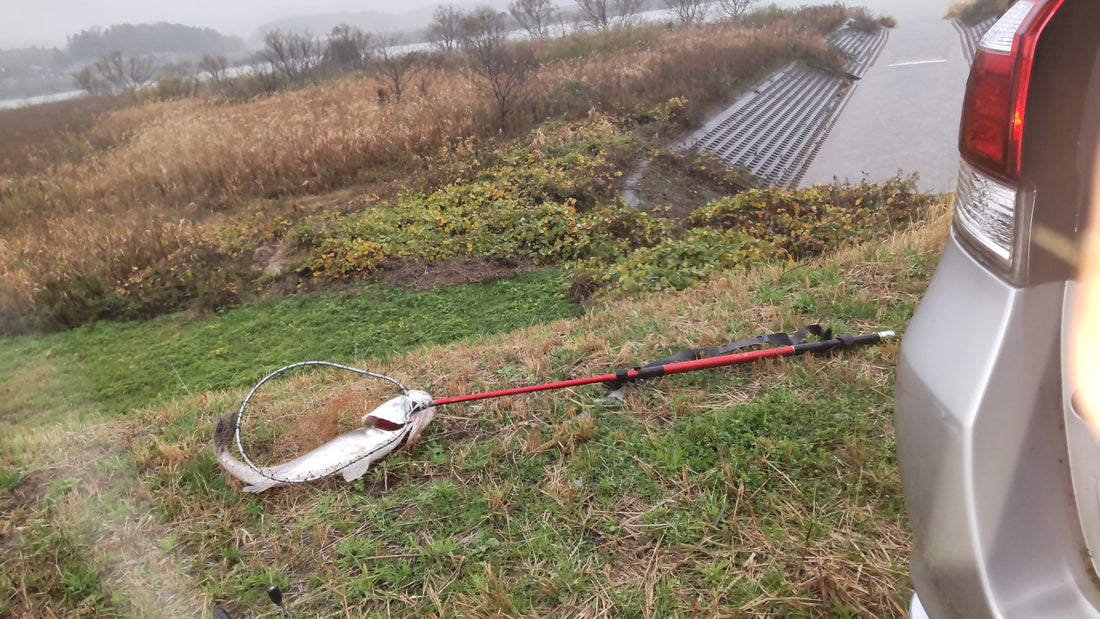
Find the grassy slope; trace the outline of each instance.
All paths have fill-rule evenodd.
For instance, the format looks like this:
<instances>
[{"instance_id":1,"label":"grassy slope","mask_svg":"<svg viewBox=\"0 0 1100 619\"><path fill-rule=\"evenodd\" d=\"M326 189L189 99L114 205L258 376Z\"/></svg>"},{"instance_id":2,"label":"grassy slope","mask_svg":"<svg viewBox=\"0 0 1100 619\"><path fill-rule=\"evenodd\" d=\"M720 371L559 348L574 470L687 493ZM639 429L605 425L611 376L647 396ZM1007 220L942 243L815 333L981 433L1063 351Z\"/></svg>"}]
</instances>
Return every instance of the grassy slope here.
<instances>
[{"instance_id":1,"label":"grassy slope","mask_svg":"<svg viewBox=\"0 0 1100 619\"><path fill-rule=\"evenodd\" d=\"M408 339L383 350L362 348L331 324L312 336L273 331L273 339L248 348L248 334L267 331L264 315L223 315L207 323L154 322L146 327L106 326L61 336L8 340L0 351L0 418L13 419L0 440L0 592L0 612L195 616L219 603L235 612L276 617L261 591L271 581L283 585L293 612L301 616L577 616L609 609L614 616L816 615L900 615L907 593L906 559L908 543L890 425L896 343L842 355L671 377L633 388L622 406L602 402L598 386L444 409L415 450L399 452L354 485L335 480L246 497L221 474L208 445L215 417L239 403L244 385L273 365L315 355L353 357L441 397L485 388L606 372L688 346L722 343L755 332L794 328L814 319L851 331L887 328L903 331L942 247L946 217L933 224L791 270L768 266L719 278L698 289L621 301L582 316L467 341L420 346ZM284 456L350 427L364 410L388 395L384 385L320 371L274 384L249 421L258 454ZM128 387L126 399L108 388L127 367L110 369L86 356L98 348L134 351L134 340L149 342L129 359L138 375L152 370L168 350L187 372L189 361L199 364L181 396L174 376ZM414 336L430 322L408 310ZM103 411L141 403L123 417ZM322 319L322 305L295 311ZM567 310L529 307L532 316ZM222 365L218 354L242 354Z\"/></svg>"},{"instance_id":2,"label":"grassy slope","mask_svg":"<svg viewBox=\"0 0 1100 619\"><path fill-rule=\"evenodd\" d=\"M72 374L71 379L83 384L85 392L109 411L120 411L187 394L248 385L259 379L258 373L297 361L317 358L345 362L352 359L382 360L394 354L428 344L454 341L475 334L491 334L572 315L577 311L565 297L566 277L558 271L545 270L490 284L476 284L409 294L396 288L366 287L335 293L296 296L261 303L199 319L184 315L167 316L144 323L100 323L45 337L26 337L0 340L0 370L28 376L7 382L7 389L24 389L45 366ZM26 419L35 409L32 399L46 397L40 390L34 395L10 397L0 401L0 420Z\"/></svg>"},{"instance_id":3,"label":"grassy slope","mask_svg":"<svg viewBox=\"0 0 1100 619\"><path fill-rule=\"evenodd\" d=\"M0 112L0 161L0 334L69 327L98 320L146 317L186 308L220 308L250 300L260 270L254 251L275 248L287 230L317 223L311 216L359 211L422 183L465 146L493 143L493 136L519 136L550 119L579 121L594 113L625 125L646 124L648 133L667 122L681 129L694 124L707 109L747 88L769 69L797 59L839 69L840 55L827 47L823 35L845 21L848 13L840 4L790 11L768 10L746 22L675 29L656 24L538 42L539 65L515 96L516 106L502 135L490 90L454 56L417 69L401 102L379 100L378 90L390 88L381 76L357 74L254 98L241 77L242 92L228 100L221 95L125 105L125 99L96 102L93 110L74 103ZM353 195L340 197L324 195L338 187Z\"/></svg>"}]
</instances>

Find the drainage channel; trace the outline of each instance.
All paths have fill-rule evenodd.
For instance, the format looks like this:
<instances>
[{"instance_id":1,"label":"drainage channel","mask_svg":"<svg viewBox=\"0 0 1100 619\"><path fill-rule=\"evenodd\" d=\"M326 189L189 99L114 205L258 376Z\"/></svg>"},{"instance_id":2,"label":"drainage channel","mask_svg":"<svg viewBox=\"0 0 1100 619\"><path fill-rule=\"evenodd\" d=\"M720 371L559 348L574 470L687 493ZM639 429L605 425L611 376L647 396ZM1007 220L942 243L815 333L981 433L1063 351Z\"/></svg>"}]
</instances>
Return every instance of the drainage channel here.
<instances>
[{"instance_id":1,"label":"drainage channel","mask_svg":"<svg viewBox=\"0 0 1100 619\"><path fill-rule=\"evenodd\" d=\"M761 186L793 186L798 182L850 93L853 80L858 80L874 61L886 41L887 29L880 27L871 32L854 28L850 22L829 36L828 41L847 58L848 76L841 78L795 62L767 77L751 91L745 94L684 144L692 149L708 151L732 166L747 169L759 180Z\"/></svg>"},{"instance_id":2,"label":"drainage channel","mask_svg":"<svg viewBox=\"0 0 1100 619\"><path fill-rule=\"evenodd\" d=\"M887 37L887 28L877 27L872 31L855 28L850 23L832 34L828 39L828 43L839 50L848 61L848 71L851 76L858 78L862 78L873 63L884 45Z\"/></svg>"},{"instance_id":3,"label":"drainage channel","mask_svg":"<svg viewBox=\"0 0 1100 619\"><path fill-rule=\"evenodd\" d=\"M968 26L964 24L957 18L951 20L953 25L958 32L964 53L967 60L968 64L972 63L979 43L982 37L993 25L997 19L996 17L991 17L972 26Z\"/></svg>"}]
</instances>

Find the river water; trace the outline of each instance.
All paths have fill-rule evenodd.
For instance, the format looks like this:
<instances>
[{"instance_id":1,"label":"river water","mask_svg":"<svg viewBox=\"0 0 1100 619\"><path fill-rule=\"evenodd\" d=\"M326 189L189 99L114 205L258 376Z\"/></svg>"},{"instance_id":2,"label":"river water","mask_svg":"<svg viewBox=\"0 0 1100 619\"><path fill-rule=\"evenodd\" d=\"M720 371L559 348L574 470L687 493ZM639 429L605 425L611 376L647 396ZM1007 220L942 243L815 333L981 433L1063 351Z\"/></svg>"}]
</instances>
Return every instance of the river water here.
<instances>
[{"instance_id":1,"label":"river water","mask_svg":"<svg viewBox=\"0 0 1100 619\"><path fill-rule=\"evenodd\" d=\"M86 94L84 90L76 90L66 92L25 98L21 98L0 100L0 110L5 109L11 109L52 102L66 100L82 96Z\"/></svg>"}]
</instances>

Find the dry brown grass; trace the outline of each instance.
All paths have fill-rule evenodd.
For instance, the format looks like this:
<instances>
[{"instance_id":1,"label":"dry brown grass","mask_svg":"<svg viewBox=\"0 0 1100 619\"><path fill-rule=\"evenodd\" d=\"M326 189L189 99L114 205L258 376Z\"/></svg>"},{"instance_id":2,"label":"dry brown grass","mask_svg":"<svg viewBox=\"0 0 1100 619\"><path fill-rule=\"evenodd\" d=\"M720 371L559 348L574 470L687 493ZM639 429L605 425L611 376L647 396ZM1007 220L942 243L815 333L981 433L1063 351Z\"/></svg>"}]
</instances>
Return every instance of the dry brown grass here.
<instances>
[{"instance_id":1,"label":"dry brown grass","mask_svg":"<svg viewBox=\"0 0 1100 619\"><path fill-rule=\"evenodd\" d=\"M103 141L100 135L93 133L95 127L108 113L135 105L133 99L128 97L103 97L92 99L76 99L0 111L0 175L12 176L40 171L45 166L66 161L76 161L95 150L109 147L113 143Z\"/></svg>"},{"instance_id":2,"label":"dry brown grass","mask_svg":"<svg viewBox=\"0 0 1100 619\"><path fill-rule=\"evenodd\" d=\"M0 235L0 280L8 297L4 306L33 311L32 290L49 279L65 281L83 274L108 273L124 281L129 265L141 267L201 240L198 224L215 211L236 209L251 196L322 192L382 169L404 168L448 141L476 133L482 100L469 81L455 75L425 74L426 93L400 106L378 104L374 80L345 80L243 104L221 105L195 100L148 104L107 115L93 132L112 136L118 147L81 162L59 164L37 175L0 178L0 196L7 196L0 216L10 223Z\"/></svg>"},{"instance_id":3,"label":"dry brown grass","mask_svg":"<svg viewBox=\"0 0 1100 619\"><path fill-rule=\"evenodd\" d=\"M434 464L421 455L382 465L387 474L356 492L339 483L288 488L253 501L204 498L203 488L184 487L185 470L208 453L209 434L217 415L232 409L244 394L240 392L201 394L105 423L16 432L5 437L0 456L34 452L38 497L30 497L16 513L0 513L11 527L35 516L94 541L84 550L102 571L104 590L125 592L134 611L156 616L203 616L215 602L194 573L229 581L241 570L258 573L276 565L299 585L291 593L292 608L325 603L332 616L360 617L369 610L391 616L515 616L513 596L519 586L553 588L552 565L532 564L509 569L454 554L440 558L444 568L382 602L346 591L362 575L338 565L337 547L348 540L376 540L368 570L415 555L398 543L375 537L378 513L361 511L359 494L383 497L389 481L422 489L440 478L483 490L495 518L508 519L515 482L462 466L486 442L495 445L494 461L508 461L549 449L582 459L571 447L589 440L593 420L574 416L546 423L554 402L577 397L566 391L443 408L428 434L449 450L446 464ZM652 464L636 458L635 464L668 489L662 502L646 502L626 491L614 505L592 501L588 489L573 482L565 458L547 468L539 491L560 506L568 525L589 531L595 551L581 569L587 585L580 593L561 593L558 605L543 610L555 616L593 617L615 612L615 591L642 591L651 604L666 581L689 582L707 566L729 565L706 574L743 593L733 600L714 588L676 590L678 616L738 617L795 614L825 616L834 603L863 616L903 616L909 534L901 517L885 515L874 500L818 503L803 495L774 462L779 486L767 489L773 500L746 489L728 468L664 477ZM718 278L694 290L623 301L581 317L478 341L427 348L387 362L386 373L440 397L505 386L507 367L534 381L552 380L562 368L547 361L552 357L577 360L567 370L572 377L598 374L691 342L703 345L728 341L732 329L744 333L794 327L800 319L783 300L750 304L754 289L800 272L771 266ZM943 210L927 225L901 232L874 247L851 247L828 257L844 285L834 293L842 298L861 292L885 305L915 300L926 281L912 272L912 256L934 257L944 243L950 216ZM322 372L272 383L247 422L281 432L310 409L318 443L351 425L363 411L353 403L381 402L393 392L386 384ZM785 363L755 366L730 390L657 382L629 393L622 414L654 425L753 400L772 388L800 389ZM867 358L804 359L819 384L837 383L836 389L888 390L899 347L877 347ZM693 506L703 482L725 481L729 503L698 542L688 545L666 541L667 525L648 516L668 506ZM13 616L61 616L73 609L48 593L22 590L11 596ZM79 479L63 507L52 511L42 501L51 479ZM4 555L0 562L8 573L39 571L50 557ZM778 571L794 586L789 595L777 599L759 582ZM837 453L838 474L871 469L858 453ZM387 518L402 522L417 516L417 504L386 504ZM275 444L281 455L311 446L300 431ZM822 514L838 514L827 532L808 533ZM117 459L133 459L138 477L121 477ZM473 577L481 589L455 593L455 581ZM170 441L160 434L186 418L189 427ZM411 532L423 546L434 538L431 525ZM589 525L610 519L618 524L615 536ZM264 526L246 515L256 504L262 509ZM240 558L236 564L223 558L229 548ZM457 542L467 544L477 534L473 529ZM855 331L884 325L844 325ZM320 516L318 500L330 501ZM890 441L887 419L882 440ZM896 487L896 479L877 482Z\"/></svg>"},{"instance_id":4,"label":"dry brown grass","mask_svg":"<svg viewBox=\"0 0 1100 619\"><path fill-rule=\"evenodd\" d=\"M481 100L471 83L454 74L423 73L425 91L401 106L379 104L376 94L380 81L346 79L238 104L220 104L194 99L146 104L107 115L92 131L120 145L92 158L56 166L33 176L5 177L0 182L0 193L59 215L92 209L99 215L126 210L138 204L171 211L197 201L199 207L215 207L243 197L287 193L316 193L356 178L371 168L405 162L431 152L448 140L475 133ZM39 217L13 222L20 228L42 223Z\"/></svg>"},{"instance_id":5,"label":"dry brown grass","mask_svg":"<svg viewBox=\"0 0 1100 619\"><path fill-rule=\"evenodd\" d=\"M82 278L107 291L124 286L132 268L142 269L204 242L224 221L217 216L242 212L257 198L317 194L360 183L408 179L427 156L470 135L491 135L497 131L489 92L479 90L463 69L444 63L441 68L422 67L400 105L379 102L378 90L386 85L375 77L341 79L239 103L200 99L146 103L111 111L112 106L87 110L61 140L43 140L49 152L35 154L25 145L9 149L20 163L0 165L0 319L0 331L25 329L22 320L36 311L35 298L49 284L71 287ZM532 77L521 111L511 117L517 130L552 117L582 115L594 108L621 115L645 116L655 105L677 96L691 101L681 122L687 125L702 117L709 107L744 87L770 67L800 58L827 65L834 61L821 35L846 15L838 6L779 16L755 28L726 24L671 30L650 28L637 47L600 49L600 38L620 35L585 35L570 43L595 50L590 54L545 65ZM29 135L50 133L43 125Z\"/></svg>"},{"instance_id":6,"label":"dry brown grass","mask_svg":"<svg viewBox=\"0 0 1100 619\"><path fill-rule=\"evenodd\" d=\"M1012 4L1012 0L967 0L952 3L944 17L946 19L958 19L968 26L972 26L990 17L994 17L1004 13Z\"/></svg>"},{"instance_id":7,"label":"dry brown grass","mask_svg":"<svg viewBox=\"0 0 1100 619\"><path fill-rule=\"evenodd\" d=\"M690 114L683 122L689 126L700 119L710 108L776 66L794 59L805 59L828 64L832 57L823 37L792 23L784 22L761 29L753 29L731 23L714 24L704 28L684 28L641 48L561 62L545 67L539 74L533 91L542 95L538 105L550 108L555 104L548 99L566 84L572 84L590 93L588 100L607 112L629 113L647 112L655 104L676 97L684 97L691 102ZM552 109L557 114L564 110Z\"/></svg>"}]
</instances>

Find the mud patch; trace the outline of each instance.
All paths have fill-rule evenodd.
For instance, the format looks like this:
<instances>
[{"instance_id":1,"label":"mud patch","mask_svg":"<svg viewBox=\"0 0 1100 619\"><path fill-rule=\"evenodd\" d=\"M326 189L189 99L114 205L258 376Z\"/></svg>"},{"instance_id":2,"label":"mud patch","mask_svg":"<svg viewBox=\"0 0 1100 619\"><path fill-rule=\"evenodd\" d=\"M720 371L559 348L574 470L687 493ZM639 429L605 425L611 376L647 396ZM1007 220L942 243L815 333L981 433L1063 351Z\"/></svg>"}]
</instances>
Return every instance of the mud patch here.
<instances>
[{"instance_id":1,"label":"mud patch","mask_svg":"<svg viewBox=\"0 0 1100 619\"><path fill-rule=\"evenodd\" d=\"M4 492L0 496L7 495L5 503L10 503L2 508L32 507L44 496L52 477L47 470L35 470L25 475L10 491Z\"/></svg>"},{"instance_id":2,"label":"mud patch","mask_svg":"<svg viewBox=\"0 0 1100 619\"><path fill-rule=\"evenodd\" d=\"M258 247L253 254L252 261L267 277L278 277L285 273L287 264L296 256L295 247L293 243L285 239L278 243Z\"/></svg>"},{"instance_id":3,"label":"mud patch","mask_svg":"<svg viewBox=\"0 0 1100 619\"><path fill-rule=\"evenodd\" d=\"M734 195L756 185L756 180L745 171L732 168L720 160L707 154L660 152L633 181L634 207L677 222L685 222L694 210L722 197Z\"/></svg>"},{"instance_id":4,"label":"mud patch","mask_svg":"<svg viewBox=\"0 0 1100 619\"><path fill-rule=\"evenodd\" d=\"M22 525L27 516L44 497L52 477L47 470L35 470L22 477L16 485L9 490L0 490L0 554L6 553L15 541L17 534L17 528Z\"/></svg>"},{"instance_id":5,"label":"mud patch","mask_svg":"<svg viewBox=\"0 0 1100 619\"><path fill-rule=\"evenodd\" d=\"M532 270L536 267L530 262L504 259L493 259L487 260L470 257L463 257L436 263L429 263L421 260L407 259L391 259L384 262L379 270L380 283L392 286L398 286L423 291L439 286L448 286L475 283L488 283L511 277Z\"/></svg>"}]
</instances>

